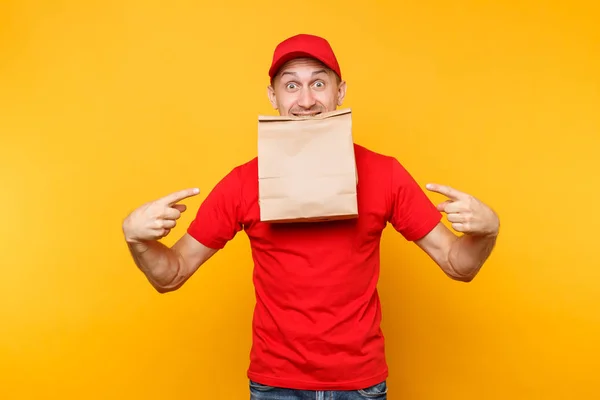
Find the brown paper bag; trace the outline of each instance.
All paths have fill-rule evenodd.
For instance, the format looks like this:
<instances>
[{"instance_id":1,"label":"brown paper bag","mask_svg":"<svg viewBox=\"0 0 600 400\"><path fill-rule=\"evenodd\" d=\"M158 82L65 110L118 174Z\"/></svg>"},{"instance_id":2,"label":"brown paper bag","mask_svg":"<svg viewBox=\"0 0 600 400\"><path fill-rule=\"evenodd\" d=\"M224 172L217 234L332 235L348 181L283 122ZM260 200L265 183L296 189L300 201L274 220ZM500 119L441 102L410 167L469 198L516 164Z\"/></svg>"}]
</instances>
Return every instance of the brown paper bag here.
<instances>
[{"instance_id":1,"label":"brown paper bag","mask_svg":"<svg viewBox=\"0 0 600 400\"><path fill-rule=\"evenodd\" d=\"M358 217L357 194L357 174L352 133L351 109L344 109L318 115L314 117L278 116L259 116L258 135L258 171L260 219L266 222L311 222L354 218Z\"/></svg>"}]
</instances>

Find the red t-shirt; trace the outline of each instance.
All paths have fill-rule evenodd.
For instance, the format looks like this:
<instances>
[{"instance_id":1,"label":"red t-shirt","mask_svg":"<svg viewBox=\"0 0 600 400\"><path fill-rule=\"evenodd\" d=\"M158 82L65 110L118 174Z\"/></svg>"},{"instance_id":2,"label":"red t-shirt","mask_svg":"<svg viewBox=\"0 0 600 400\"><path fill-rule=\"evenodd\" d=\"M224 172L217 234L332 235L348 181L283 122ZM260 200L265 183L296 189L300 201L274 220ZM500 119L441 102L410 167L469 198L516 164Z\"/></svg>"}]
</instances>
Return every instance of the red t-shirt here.
<instances>
[{"instance_id":1,"label":"red t-shirt","mask_svg":"<svg viewBox=\"0 0 600 400\"><path fill-rule=\"evenodd\" d=\"M221 249L242 229L248 235L253 256L256 303L252 326L253 337L248 378L266 385L308 390L355 390L377 384L387 378L388 372L384 348L384 337L380 328L381 310L377 289L380 269L380 237L388 222L409 241L424 237L440 221L441 215L412 177L395 158L379 154L355 144L355 154L359 179L357 190L359 217L353 220L290 224L272 224L260 222L258 198L258 167L257 158L235 168L218 183L202 204L188 230L189 234L207 247Z\"/></svg>"}]
</instances>

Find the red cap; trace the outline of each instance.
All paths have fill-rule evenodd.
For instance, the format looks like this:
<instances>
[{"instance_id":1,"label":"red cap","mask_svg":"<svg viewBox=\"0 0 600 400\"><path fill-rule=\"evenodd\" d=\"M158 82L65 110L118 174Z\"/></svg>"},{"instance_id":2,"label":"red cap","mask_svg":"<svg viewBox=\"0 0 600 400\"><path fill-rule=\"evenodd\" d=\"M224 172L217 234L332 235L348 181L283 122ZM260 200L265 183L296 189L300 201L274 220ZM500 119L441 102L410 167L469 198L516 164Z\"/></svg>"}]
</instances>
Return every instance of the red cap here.
<instances>
[{"instance_id":1,"label":"red cap","mask_svg":"<svg viewBox=\"0 0 600 400\"><path fill-rule=\"evenodd\" d=\"M328 41L323 38L317 36L306 34L300 34L289 38L280 43L275 49L271 66L269 72L271 81L283 64L295 58L304 57L314 58L321 62L336 73L341 78L341 71L335 55Z\"/></svg>"}]
</instances>

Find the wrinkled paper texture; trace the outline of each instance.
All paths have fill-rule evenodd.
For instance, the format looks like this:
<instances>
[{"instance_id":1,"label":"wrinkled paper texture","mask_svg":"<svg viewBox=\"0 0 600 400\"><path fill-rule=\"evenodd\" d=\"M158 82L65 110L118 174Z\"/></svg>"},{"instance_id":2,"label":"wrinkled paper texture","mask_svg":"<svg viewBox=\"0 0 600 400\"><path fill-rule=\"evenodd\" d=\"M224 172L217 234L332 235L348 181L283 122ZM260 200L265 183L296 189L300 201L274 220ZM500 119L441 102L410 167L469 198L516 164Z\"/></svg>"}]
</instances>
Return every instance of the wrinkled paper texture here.
<instances>
[{"instance_id":1,"label":"wrinkled paper texture","mask_svg":"<svg viewBox=\"0 0 600 400\"><path fill-rule=\"evenodd\" d=\"M258 160L259 200L261 221L270 222L308 222L355 218L358 214L357 197L357 174L352 133L352 118L350 108L322 114L315 117L260 116L258 134Z\"/></svg>"}]
</instances>

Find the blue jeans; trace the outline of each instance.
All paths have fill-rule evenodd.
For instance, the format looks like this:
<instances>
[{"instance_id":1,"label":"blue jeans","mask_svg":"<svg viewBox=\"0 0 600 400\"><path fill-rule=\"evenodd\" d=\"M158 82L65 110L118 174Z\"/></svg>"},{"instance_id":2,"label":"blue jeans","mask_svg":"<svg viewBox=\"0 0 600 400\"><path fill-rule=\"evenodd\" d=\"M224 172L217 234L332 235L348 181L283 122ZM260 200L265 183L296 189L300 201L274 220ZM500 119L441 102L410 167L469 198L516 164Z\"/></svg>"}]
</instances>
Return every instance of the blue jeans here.
<instances>
[{"instance_id":1,"label":"blue jeans","mask_svg":"<svg viewBox=\"0 0 600 400\"><path fill-rule=\"evenodd\" d=\"M281 388L263 385L254 381L250 381L250 400L366 400L387 400L387 386L385 381L373 386L359 390L341 391L314 391L300 390Z\"/></svg>"}]
</instances>

